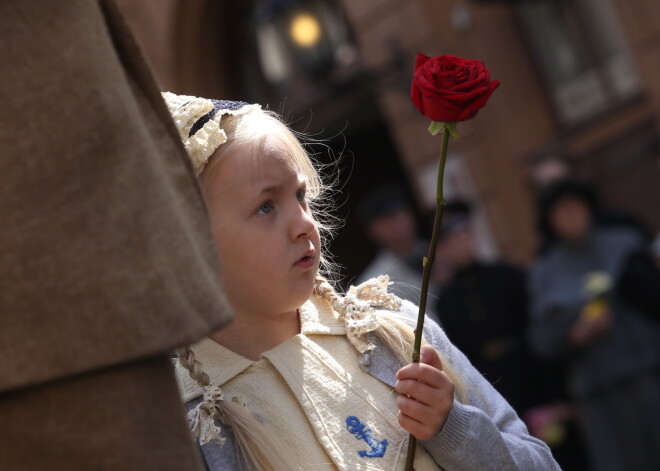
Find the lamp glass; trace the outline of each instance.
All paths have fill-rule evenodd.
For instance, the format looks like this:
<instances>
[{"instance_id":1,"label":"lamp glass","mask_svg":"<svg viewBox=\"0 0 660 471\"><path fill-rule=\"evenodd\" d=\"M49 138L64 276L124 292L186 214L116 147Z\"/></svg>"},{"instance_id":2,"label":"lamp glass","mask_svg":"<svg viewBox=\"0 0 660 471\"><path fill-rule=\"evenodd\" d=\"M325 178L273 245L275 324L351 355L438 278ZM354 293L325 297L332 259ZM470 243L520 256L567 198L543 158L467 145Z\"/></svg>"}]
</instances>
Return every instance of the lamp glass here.
<instances>
[{"instance_id":1,"label":"lamp glass","mask_svg":"<svg viewBox=\"0 0 660 471\"><path fill-rule=\"evenodd\" d=\"M298 13L292 18L289 30L291 37L296 45L307 48L312 47L320 41L321 33L321 27L320 23L316 17L307 13Z\"/></svg>"}]
</instances>

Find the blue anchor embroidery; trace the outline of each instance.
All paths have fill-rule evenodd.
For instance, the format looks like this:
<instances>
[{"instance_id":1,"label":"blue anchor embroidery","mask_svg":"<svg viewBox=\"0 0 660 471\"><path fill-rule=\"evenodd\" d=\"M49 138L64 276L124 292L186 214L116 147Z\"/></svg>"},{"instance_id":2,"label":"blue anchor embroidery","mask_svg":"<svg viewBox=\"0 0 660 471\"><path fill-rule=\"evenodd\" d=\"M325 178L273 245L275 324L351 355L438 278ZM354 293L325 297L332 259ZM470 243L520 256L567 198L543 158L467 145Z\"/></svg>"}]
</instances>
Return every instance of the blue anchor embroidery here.
<instances>
[{"instance_id":1,"label":"blue anchor embroidery","mask_svg":"<svg viewBox=\"0 0 660 471\"><path fill-rule=\"evenodd\" d=\"M388 444L387 440L380 441L373 436L370 429L365 429L366 425L362 423L357 417L353 416L346 417L346 426L348 431L352 434L354 434L357 440L364 440L370 447L372 451L358 451L358 453L361 457L378 458L383 457Z\"/></svg>"}]
</instances>

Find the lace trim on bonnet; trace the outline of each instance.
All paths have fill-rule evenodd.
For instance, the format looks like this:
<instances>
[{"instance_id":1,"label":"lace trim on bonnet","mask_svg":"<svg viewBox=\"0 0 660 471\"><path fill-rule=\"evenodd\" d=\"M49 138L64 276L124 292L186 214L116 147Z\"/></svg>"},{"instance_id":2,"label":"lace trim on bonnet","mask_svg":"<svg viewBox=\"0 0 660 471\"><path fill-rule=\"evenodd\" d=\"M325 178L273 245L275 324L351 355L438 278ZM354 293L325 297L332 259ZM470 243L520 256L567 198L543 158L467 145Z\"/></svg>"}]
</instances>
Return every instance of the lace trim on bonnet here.
<instances>
[{"instance_id":1,"label":"lace trim on bonnet","mask_svg":"<svg viewBox=\"0 0 660 471\"><path fill-rule=\"evenodd\" d=\"M400 309L402 302L396 295L387 292L387 288L390 283L388 276L384 275L367 281L356 287L352 286L343 298L339 296L332 297L331 302L333 307L344 321L348 340L359 353L363 354L359 361L360 365L363 369L370 365L370 358L375 346L369 339L367 334L377 329L380 324L375 308L384 308L392 310ZM215 421L223 422L223 413L218 403L224 400L224 396L220 387L213 384L204 387L203 400L187 414L193 433L199 440L202 445L213 440L221 440L221 428Z\"/></svg>"},{"instance_id":2,"label":"lace trim on bonnet","mask_svg":"<svg viewBox=\"0 0 660 471\"><path fill-rule=\"evenodd\" d=\"M260 108L260 104L249 104L242 102L222 100L215 100L183 95L178 95L168 92L161 92L165 102L178 130L184 146L190 157L197 175L201 174L209 158L219 147L227 141L227 135L221 127L221 120L223 116L230 115L238 116ZM202 120L212 113L205 122ZM201 127L195 129L201 123Z\"/></svg>"}]
</instances>

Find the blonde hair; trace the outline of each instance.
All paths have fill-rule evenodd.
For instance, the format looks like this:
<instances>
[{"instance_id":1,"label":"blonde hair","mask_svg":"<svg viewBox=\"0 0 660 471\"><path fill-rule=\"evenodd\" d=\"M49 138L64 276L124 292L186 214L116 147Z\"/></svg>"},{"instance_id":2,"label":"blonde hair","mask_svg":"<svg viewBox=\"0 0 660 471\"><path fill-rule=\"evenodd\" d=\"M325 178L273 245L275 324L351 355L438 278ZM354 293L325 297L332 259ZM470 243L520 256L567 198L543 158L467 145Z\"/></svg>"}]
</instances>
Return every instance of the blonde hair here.
<instances>
[{"instance_id":1,"label":"blonde hair","mask_svg":"<svg viewBox=\"0 0 660 471\"><path fill-rule=\"evenodd\" d=\"M221 118L220 127L226 134L227 139L211 156L199 177L204 192L208 196L207 177L216 164L222 161L224 155L238 149L245 153L245 158L253 158L257 156L267 137L276 136L294 163L307 180L307 200L309 208L323 236L332 230L331 219L323 209L325 187L312 159L294 133L280 119L276 113L258 108L239 115L226 115ZM268 434L262 424L254 418L247 408L231 400L221 400L215 402L216 416L224 425L232 429L241 465L251 470L282 470L299 469L295 456L289 448L279 444L277 438ZM382 314L379 318L379 327L374 332L378 337L396 356L402 366L410 362L414 337L414 329L393 315ZM324 256L325 250L321 250L322 255L320 272L326 276L316 275L314 295L329 301L338 312L342 314L342 298L327 279L335 273L332 263ZM177 351L180 363L203 389L211 386L210 380L190 348L184 348ZM443 360L443 367L455 384L461 396L463 391L462 384L449 363ZM322 237L323 244L329 239Z\"/></svg>"}]
</instances>

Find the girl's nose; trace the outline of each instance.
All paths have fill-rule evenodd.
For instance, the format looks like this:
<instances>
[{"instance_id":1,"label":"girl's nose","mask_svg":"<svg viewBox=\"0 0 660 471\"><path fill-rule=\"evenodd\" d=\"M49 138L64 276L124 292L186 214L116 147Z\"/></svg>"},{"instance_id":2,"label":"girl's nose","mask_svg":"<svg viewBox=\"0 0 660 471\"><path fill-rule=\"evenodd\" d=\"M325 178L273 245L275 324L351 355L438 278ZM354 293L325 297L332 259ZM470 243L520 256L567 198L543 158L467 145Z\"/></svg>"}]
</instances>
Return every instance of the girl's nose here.
<instances>
[{"instance_id":1,"label":"girl's nose","mask_svg":"<svg viewBox=\"0 0 660 471\"><path fill-rule=\"evenodd\" d=\"M302 237L307 237L315 230L316 224L311 214L302 206L298 205L295 211L291 227L292 229L292 237L294 241Z\"/></svg>"}]
</instances>

